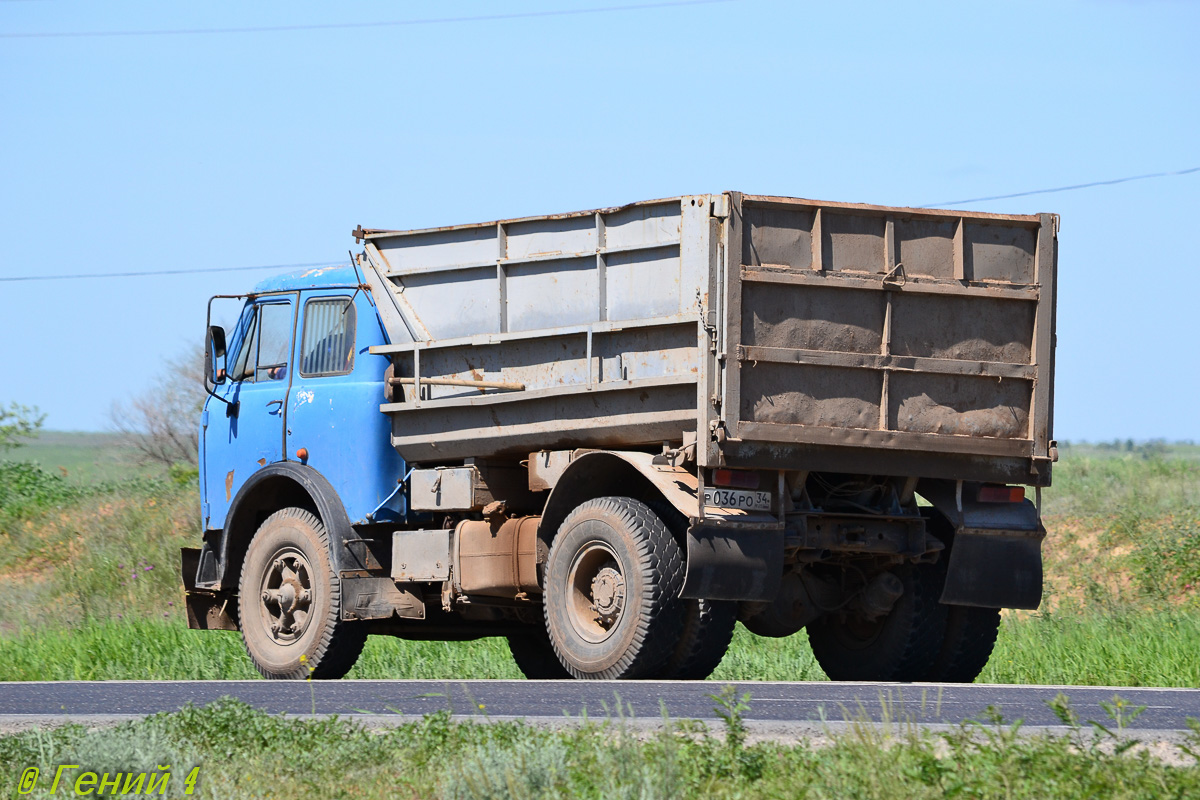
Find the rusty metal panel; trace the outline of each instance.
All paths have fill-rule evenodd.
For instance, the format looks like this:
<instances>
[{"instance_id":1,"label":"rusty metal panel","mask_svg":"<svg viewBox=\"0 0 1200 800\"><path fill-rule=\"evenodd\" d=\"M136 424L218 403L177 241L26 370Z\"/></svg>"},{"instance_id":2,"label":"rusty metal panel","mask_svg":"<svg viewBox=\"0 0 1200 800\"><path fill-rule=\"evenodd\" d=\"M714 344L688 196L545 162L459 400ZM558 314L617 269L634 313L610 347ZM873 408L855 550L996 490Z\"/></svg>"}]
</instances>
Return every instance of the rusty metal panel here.
<instances>
[{"instance_id":1,"label":"rusty metal panel","mask_svg":"<svg viewBox=\"0 0 1200 800\"><path fill-rule=\"evenodd\" d=\"M414 274L404 277L404 297L411 305L432 339L475 335L493 330L500 315L500 297L493 290L496 279L495 265L457 270L453 273Z\"/></svg>"},{"instance_id":2,"label":"rusty metal panel","mask_svg":"<svg viewBox=\"0 0 1200 800\"><path fill-rule=\"evenodd\" d=\"M744 242L745 208L742 194L730 193L731 208L723 227L722 273L719 288L719 307L720 343L717 356L721 363L720 394L718 398L719 416L712 423L715 428L707 433L714 441L707 456L701 463L719 463L722 440L728 438L732 431L736 434L741 416L741 362L735 355L743 342L742 309L742 281L740 275L745 256L743 249L738 243Z\"/></svg>"},{"instance_id":3,"label":"rusty metal panel","mask_svg":"<svg viewBox=\"0 0 1200 800\"><path fill-rule=\"evenodd\" d=\"M506 268L507 292L507 329L511 331L541 330L576 324L585 324L599 321L599 275L594 254L587 257L509 264Z\"/></svg>"},{"instance_id":4,"label":"rusty metal panel","mask_svg":"<svg viewBox=\"0 0 1200 800\"><path fill-rule=\"evenodd\" d=\"M505 257L512 260L556 256L566 253L592 253L597 247L597 228L592 217L584 215L560 218L537 219L508 223L505 232L506 244Z\"/></svg>"},{"instance_id":5,"label":"rusty metal panel","mask_svg":"<svg viewBox=\"0 0 1200 800\"><path fill-rule=\"evenodd\" d=\"M749 453L744 443L757 439L794 450L794 446L879 448L1029 459L1031 482L1038 474L1034 460L1048 452L1053 345L1053 282L1055 217L968 214L737 195L726 240L741 245L726 257L729 351L724 387L729 443L718 447L719 456Z\"/></svg>"},{"instance_id":6,"label":"rusty metal panel","mask_svg":"<svg viewBox=\"0 0 1200 800\"><path fill-rule=\"evenodd\" d=\"M527 464L528 474L528 484L531 491L544 491L552 489L571 463L575 456L574 450L542 450L535 453L530 453Z\"/></svg>"},{"instance_id":7,"label":"rusty metal panel","mask_svg":"<svg viewBox=\"0 0 1200 800\"><path fill-rule=\"evenodd\" d=\"M415 463L476 457L482 454L522 455L539 449L577 447L631 447L680 439L683 431L695 429L695 381L685 376L638 381L613 381L605 389L589 391L570 386L526 392L516 399L494 396L452 399L415 404L393 404L382 406L393 418L392 442L405 459Z\"/></svg>"},{"instance_id":8,"label":"rusty metal panel","mask_svg":"<svg viewBox=\"0 0 1200 800\"><path fill-rule=\"evenodd\" d=\"M513 598L522 593L541 593L537 572L539 554L537 533L541 517L528 516L519 518L480 520L464 520L455 527L455 542L456 588L464 594Z\"/></svg>"},{"instance_id":9,"label":"rusty metal panel","mask_svg":"<svg viewBox=\"0 0 1200 800\"><path fill-rule=\"evenodd\" d=\"M345 620L389 619L394 616L407 619L425 619L425 607L422 595L417 587L401 588L389 577L344 577L340 579L342 600L341 618Z\"/></svg>"},{"instance_id":10,"label":"rusty metal panel","mask_svg":"<svg viewBox=\"0 0 1200 800\"><path fill-rule=\"evenodd\" d=\"M1042 214L1040 219L1034 267L1036 279L1042 287L1042 299L1038 306L1034 323L1034 339L1036 374L1034 382L1034 407L1032 412L1030 437L1035 444L1035 456L1047 467L1051 459L1050 446L1052 436L1055 323L1057 282L1057 234L1059 221L1056 215Z\"/></svg>"},{"instance_id":11,"label":"rusty metal panel","mask_svg":"<svg viewBox=\"0 0 1200 800\"><path fill-rule=\"evenodd\" d=\"M827 427L872 429L878 426L882 386L882 377L877 371L823 366L752 362L742 364L741 422Z\"/></svg>"},{"instance_id":12,"label":"rusty metal panel","mask_svg":"<svg viewBox=\"0 0 1200 800\"><path fill-rule=\"evenodd\" d=\"M661 247L612 253L606 259L607 290L606 295L606 318L612 320L633 320L641 318L666 316L679 313L681 309L681 262L678 245L670 245Z\"/></svg>"}]
</instances>

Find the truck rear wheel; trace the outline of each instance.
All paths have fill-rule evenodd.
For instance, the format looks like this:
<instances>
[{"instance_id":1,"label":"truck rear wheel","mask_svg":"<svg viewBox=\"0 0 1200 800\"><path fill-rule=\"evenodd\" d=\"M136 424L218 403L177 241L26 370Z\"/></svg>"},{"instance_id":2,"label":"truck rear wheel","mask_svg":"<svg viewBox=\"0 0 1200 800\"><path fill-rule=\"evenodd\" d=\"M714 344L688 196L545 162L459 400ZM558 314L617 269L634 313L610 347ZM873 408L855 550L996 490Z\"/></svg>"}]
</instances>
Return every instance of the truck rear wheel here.
<instances>
[{"instance_id":1,"label":"truck rear wheel","mask_svg":"<svg viewBox=\"0 0 1200 800\"><path fill-rule=\"evenodd\" d=\"M574 677L584 679L619 679L648 677L663 667L674 652L683 626L683 605L678 596L682 585L684 569L682 551L662 520L641 502L625 497L605 497L583 503L566 518L552 544L546 563L543 605L549 638L562 664Z\"/></svg>"},{"instance_id":2,"label":"truck rear wheel","mask_svg":"<svg viewBox=\"0 0 1200 800\"><path fill-rule=\"evenodd\" d=\"M893 571L903 584L904 592L887 615L872 620L856 614L829 614L808 626L810 644L817 661L832 681L926 681L940 650L945 630L947 608L938 602L941 587L937 572L926 565L905 567Z\"/></svg>"},{"instance_id":3,"label":"truck rear wheel","mask_svg":"<svg viewBox=\"0 0 1200 800\"><path fill-rule=\"evenodd\" d=\"M573 677L562 664L549 641L546 631L543 629L524 634L516 634L506 637L510 652L518 668L527 679L569 679Z\"/></svg>"},{"instance_id":4,"label":"truck rear wheel","mask_svg":"<svg viewBox=\"0 0 1200 800\"><path fill-rule=\"evenodd\" d=\"M972 683L987 664L995 644L1001 620L1000 609L960 606L948 606L946 628L941 650L929 674L928 680L936 682L963 683Z\"/></svg>"},{"instance_id":5,"label":"truck rear wheel","mask_svg":"<svg viewBox=\"0 0 1200 800\"><path fill-rule=\"evenodd\" d=\"M318 517L300 508L286 508L269 516L255 533L243 563L239 587L240 623L244 644L257 670L267 679L341 678L353 667L367 638L362 628L342 620L340 585L331 568L328 533Z\"/></svg>"},{"instance_id":6,"label":"truck rear wheel","mask_svg":"<svg viewBox=\"0 0 1200 800\"><path fill-rule=\"evenodd\" d=\"M737 604L733 602L708 600L685 600L684 622L682 634L674 651L662 673L663 678L669 680L702 680L708 677L719 665L728 649L737 621Z\"/></svg>"},{"instance_id":7,"label":"truck rear wheel","mask_svg":"<svg viewBox=\"0 0 1200 800\"><path fill-rule=\"evenodd\" d=\"M731 641L737 620L737 604L733 602L702 600L684 600L683 629L674 652L661 672L661 678L669 680L703 680L713 672L722 660ZM648 506L666 525L678 542L682 541L688 527L688 518L663 498L657 497L647 501Z\"/></svg>"}]
</instances>

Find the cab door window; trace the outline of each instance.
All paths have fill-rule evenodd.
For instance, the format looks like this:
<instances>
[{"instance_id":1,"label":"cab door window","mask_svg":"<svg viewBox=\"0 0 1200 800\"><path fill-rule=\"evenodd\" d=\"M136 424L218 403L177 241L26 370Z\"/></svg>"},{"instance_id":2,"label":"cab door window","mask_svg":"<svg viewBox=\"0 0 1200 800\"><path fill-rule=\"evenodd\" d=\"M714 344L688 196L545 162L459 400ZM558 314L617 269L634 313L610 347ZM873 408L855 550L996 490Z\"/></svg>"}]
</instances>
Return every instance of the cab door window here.
<instances>
[{"instance_id":1,"label":"cab door window","mask_svg":"<svg viewBox=\"0 0 1200 800\"><path fill-rule=\"evenodd\" d=\"M233 381L266 382L286 379L292 340L292 325L293 317L290 302L278 303L268 303L255 306L252 317L249 321L230 375Z\"/></svg>"},{"instance_id":2,"label":"cab door window","mask_svg":"<svg viewBox=\"0 0 1200 800\"><path fill-rule=\"evenodd\" d=\"M262 306L259 313L258 340L258 358L255 373L256 382L282 380L286 378L292 339L292 311L289 303L273 303Z\"/></svg>"}]
</instances>

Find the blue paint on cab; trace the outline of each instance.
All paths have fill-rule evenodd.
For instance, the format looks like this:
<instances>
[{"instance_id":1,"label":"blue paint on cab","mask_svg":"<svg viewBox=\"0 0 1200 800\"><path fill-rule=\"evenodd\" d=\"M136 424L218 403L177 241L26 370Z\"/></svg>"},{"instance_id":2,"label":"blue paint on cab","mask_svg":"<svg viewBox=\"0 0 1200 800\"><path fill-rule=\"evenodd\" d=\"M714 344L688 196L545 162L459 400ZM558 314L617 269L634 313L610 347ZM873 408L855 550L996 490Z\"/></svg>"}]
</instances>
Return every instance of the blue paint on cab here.
<instances>
[{"instance_id":1,"label":"blue paint on cab","mask_svg":"<svg viewBox=\"0 0 1200 800\"><path fill-rule=\"evenodd\" d=\"M200 472L203 524L209 530L222 528L237 491L262 467L281 461L301 461L321 473L337 491L353 523L402 521L406 512L404 493L396 490L405 472L404 461L390 444L390 419L379 411L388 357L369 354L370 346L389 343L367 292L356 290L361 279L351 266L307 270L273 277L259 283L246 302L236 327L227 333L227 380L213 391L238 406L237 416L228 416L225 404L209 396L201 420ZM346 301L353 298L353 342L339 326ZM308 453L303 460L296 454L303 449ZM245 364L242 375L234 372Z\"/></svg>"}]
</instances>

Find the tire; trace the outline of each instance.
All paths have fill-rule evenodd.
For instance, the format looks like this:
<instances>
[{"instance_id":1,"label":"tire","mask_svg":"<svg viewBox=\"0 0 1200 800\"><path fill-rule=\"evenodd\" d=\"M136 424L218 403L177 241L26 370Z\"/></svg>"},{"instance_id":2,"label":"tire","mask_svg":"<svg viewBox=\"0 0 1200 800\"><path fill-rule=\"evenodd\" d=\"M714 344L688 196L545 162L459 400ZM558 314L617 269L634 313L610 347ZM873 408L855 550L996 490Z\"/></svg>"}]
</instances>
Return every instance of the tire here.
<instances>
[{"instance_id":1,"label":"tire","mask_svg":"<svg viewBox=\"0 0 1200 800\"><path fill-rule=\"evenodd\" d=\"M266 518L252 539L243 564L239 586L239 621L244 644L256 669L267 679L330 679L342 677L352 668L364 646L366 635L363 627L341 620L340 583L333 573L329 553L329 535L320 520L310 512L298 508L285 508Z\"/></svg>"},{"instance_id":2,"label":"tire","mask_svg":"<svg viewBox=\"0 0 1200 800\"><path fill-rule=\"evenodd\" d=\"M507 639L510 652L518 668L527 679L544 680L569 679L573 677L559 660L544 630L540 630L526 634L510 635Z\"/></svg>"},{"instance_id":3,"label":"tire","mask_svg":"<svg viewBox=\"0 0 1200 800\"><path fill-rule=\"evenodd\" d=\"M684 599L684 624L678 645L662 671L661 678L669 680L703 680L713 672L724 657L732 638L737 620L737 606L736 602ZM688 525L688 519L661 496L646 500L647 505L666 525L682 548Z\"/></svg>"},{"instance_id":4,"label":"tire","mask_svg":"<svg viewBox=\"0 0 1200 800\"><path fill-rule=\"evenodd\" d=\"M683 628L683 604L678 595L683 583L684 568L681 550L664 523L645 504L627 497L605 497L583 503L566 518L553 542L546 562L543 606L549 639L562 664L572 676L582 679L628 679L648 677L663 668L674 652Z\"/></svg>"},{"instance_id":5,"label":"tire","mask_svg":"<svg viewBox=\"0 0 1200 800\"><path fill-rule=\"evenodd\" d=\"M737 606L736 602L702 600L685 600L683 629L676 647L662 673L663 678L669 680L704 680L717 668L727 651L733 635L737 620Z\"/></svg>"},{"instance_id":6,"label":"tire","mask_svg":"<svg viewBox=\"0 0 1200 800\"><path fill-rule=\"evenodd\" d=\"M999 609L949 605L943 641L940 651L926 679L934 682L957 683L972 683L983 669L989 659L997 637L1001 619ZM944 584L954 543L955 528L942 514L930 511L928 528L948 546L933 569L937 575L939 590Z\"/></svg>"},{"instance_id":7,"label":"tire","mask_svg":"<svg viewBox=\"0 0 1200 800\"><path fill-rule=\"evenodd\" d=\"M810 644L817 661L832 681L894 681L905 682L926 680L940 651L945 628L947 607L938 602L941 586L935 571L923 565L903 567L894 571L904 585L904 592L887 615L873 622L860 617L829 614L808 626Z\"/></svg>"},{"instance_id":8,"label":"tire","mask_svg":"<svg viewBox=\"0 0 1200 800\"><path fill-rule=\"evenodd\" d=\"M960 606L947 606L948 611L945 632L941 650L930 671L927 679L935 682L958 683L972 683L987 664L995 644L1001 620L1000 609Z\"/></svg>"}]
</instances>

